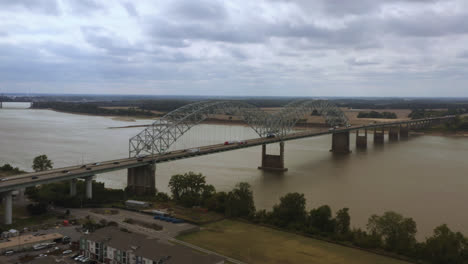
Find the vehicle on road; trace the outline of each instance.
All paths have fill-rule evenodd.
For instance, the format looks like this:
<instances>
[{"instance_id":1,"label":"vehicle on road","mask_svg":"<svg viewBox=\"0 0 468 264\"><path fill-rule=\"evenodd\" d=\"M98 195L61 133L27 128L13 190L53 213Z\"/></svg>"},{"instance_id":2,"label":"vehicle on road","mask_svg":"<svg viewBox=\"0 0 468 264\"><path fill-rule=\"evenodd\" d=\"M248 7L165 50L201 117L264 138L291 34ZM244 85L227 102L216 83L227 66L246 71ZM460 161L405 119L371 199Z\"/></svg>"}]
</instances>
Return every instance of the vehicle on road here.
<instances>
[{"instance_id":1,"label":"vehicle on road","mask_svg":"<svg viewBox=\"0 0 468 264\"><path fill-rule=\"evenodd\" d=\"M63 170L62 173L68 173L70 171L66 170Z\"/></svg>"},{"instance_id":2,"label":"vehicle on road","mask_svg":"<svg viewBox=\"0 0 468 264\"><path fill-rule=\"evenodd\" d=\"M31 179L38 179L38 176L32 176Z\"/></svg>"},{"instance_id":3,"label":"vehicle on road","mask_svg":"<svg viewBox=\"0 0 468 264\"><path fill-rule=\"evenodd\" d=\"M94 165L96 165L97 166L102 164L98 162L93 164Z\"/></svg>"},{"instance_id":4,"label":"vehicle on road","mask_svg":"<svg viewBox=\"0 0 468 264\"><path fill-rule=\"evenodd\" d=\"M8 250L10 251L6 251L4 254L5 256L9 256L14 254L15 252L12 250Z\"/></svg>"},{"instance_id":5,"label":"vehicle on road","mask_svg":"<svg viewBox=\"0 0 468 264\"><path fill-rule=\"evenodd\" d=\"M276 135L272 133L268 133L270 134L267 134L267 138L275 138L276 136Z\"/></svg>"},{"instance_id":6,"label":"vehicle on road","mask_svg":"<svg viewBox=\"0 0 468 264\"><path fill-rule=\"evenodd\" d=\"M79 168L86 168L86 165L83 165Z\"/></svg>"},{"instance_id":7,"label":"vehicle on road","mask_svg":"<svg viewBox=\"0 0 468 264\"><path fill-rule=\"evenodd\" d=\"M74 251L71 250L66 250L61 253L64 255L70 254Z\"/></svg>"},{"instance_id":8,"label":"vehicle on road","mask_svg":"<svg viewBox=\"0 0 468 264\"><path fill-rule=\"evenodd\" d=\"M1 178L0 181L4 181L8 180L8 178Z\"/></svg>"},{"instance_id":9,"label":"vehicle on road","mask_svg":"<svg viewBox=\"0 0 468 264\"><path fill-rule=\"evenodd\" d=\"M193 153L195 153L200 152L200 148L191 148L193 149L189 149L188 152Z\"/></svg>"},{"instance_id":10,"label":"vehicle on road","mask_svg":"<svg viewBox=\"0 0 468 264\"><path fill-rule=\"evenodd\" d=\"M41 243L42 244L35 244L33 247L34 250L40 250L45 248L49 245L45 244Z\"/></svg>"}]
</instances>

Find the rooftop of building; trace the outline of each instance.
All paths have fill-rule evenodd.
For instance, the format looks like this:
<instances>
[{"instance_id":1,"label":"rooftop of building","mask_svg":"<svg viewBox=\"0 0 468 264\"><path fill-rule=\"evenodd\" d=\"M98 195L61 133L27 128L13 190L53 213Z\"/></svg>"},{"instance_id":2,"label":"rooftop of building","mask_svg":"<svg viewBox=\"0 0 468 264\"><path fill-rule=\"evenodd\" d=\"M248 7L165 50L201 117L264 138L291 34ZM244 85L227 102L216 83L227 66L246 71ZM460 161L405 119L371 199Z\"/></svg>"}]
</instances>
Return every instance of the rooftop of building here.
<instances>
[{"instance_id":1,"label":"rooftop of building","mask_svg":"<svg viewBox=\"0 0 468 264\"><path fill-rule=\"evenodd\" d=\"M64 236L58 233L50 233L52 234L36 235L36 236L31 234L18 236L0 240L0 250L7 248L9 248L23 245L28 244L36 243L40 243L44 241L48 241L58 239L63 237Z\"/></svg>"},{"instance_id":2,"label":"rooftop of building","mask_svg":"<svg viewBox=\"0 0 468 264\"><path fill-rule=\"evenodd\" d=\"M165 243L160 242L158 239L152 239L140 234L124 232L115 227L106 227L97 230L93 233L83 236L85 239L95 242L102 243L110 247L123 251L130 251L137 256L139 256L156 261L170 256L170 264L203 263L219 263L223 261L223 258L213 255L206 254L196 251L184 246Z\"/></svg>"}]
</instances>

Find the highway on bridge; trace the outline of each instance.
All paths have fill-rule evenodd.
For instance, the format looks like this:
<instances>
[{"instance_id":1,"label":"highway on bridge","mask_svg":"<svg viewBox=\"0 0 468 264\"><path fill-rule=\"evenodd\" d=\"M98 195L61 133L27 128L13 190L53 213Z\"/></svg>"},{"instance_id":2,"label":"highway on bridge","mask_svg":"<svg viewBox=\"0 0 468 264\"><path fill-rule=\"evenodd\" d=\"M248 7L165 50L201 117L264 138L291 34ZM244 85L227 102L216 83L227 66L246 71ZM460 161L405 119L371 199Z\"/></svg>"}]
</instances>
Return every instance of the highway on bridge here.
<instances>
[{"instance_id":1,"label":"highway on bridge","mask_svg":"<svg viewBox=\"0 0 468 264\"><path fill-rule=\"evenodd\" d=\"M447 116L445 117L433 118L382 123L376 123L367 125L346 127L334 129L329 129L318 132L304 131L288 134L281 138L277 137L271 138L258 138L245 140L238 143L225 145L224 143L199 147L190 149L180 150L152 156L151 155L138 158L126 158L92 163L67 167L53 169L41 172L27 173L0 179L0 193L16 190L27 187L54 182L82 178L88 178L94 175L119 170L144 166L154 163L159 163L182 159L245 148L285 141L345 132L356 130L370 129L380 127L388 127L406 124L415 124L426 121L439 121L453 118L453 116Z\"/></svg>"}]
</instances>

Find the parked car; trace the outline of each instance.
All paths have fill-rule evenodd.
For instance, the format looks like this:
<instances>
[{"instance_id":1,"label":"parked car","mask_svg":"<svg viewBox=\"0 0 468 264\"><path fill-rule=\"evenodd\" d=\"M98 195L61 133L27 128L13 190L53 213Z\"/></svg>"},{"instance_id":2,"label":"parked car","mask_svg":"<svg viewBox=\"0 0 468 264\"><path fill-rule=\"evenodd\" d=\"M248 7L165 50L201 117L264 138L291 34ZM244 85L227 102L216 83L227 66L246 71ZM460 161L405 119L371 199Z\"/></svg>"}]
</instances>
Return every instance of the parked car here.
<instances>
[{"instance_id":1,"label":"parked car","mask_svg":"<svg viewBox=\"0 0 468 264\"><path fill-rule=\"evenodd\" d=\"M13 250L8 250L10 251L6 251L4 254L5 256L9 256L15 253L14 252Z\"/></svg>"},{"instance_id":2,"label":"parked car","mask_svg":"<svg viewBox=\"0 0 468 264\"><path fill-rule=\"evenodd\" d=\"M66 250L61 253L64 255L69 254L73 252L72 250Z\"/></svg>"}]
</instances>

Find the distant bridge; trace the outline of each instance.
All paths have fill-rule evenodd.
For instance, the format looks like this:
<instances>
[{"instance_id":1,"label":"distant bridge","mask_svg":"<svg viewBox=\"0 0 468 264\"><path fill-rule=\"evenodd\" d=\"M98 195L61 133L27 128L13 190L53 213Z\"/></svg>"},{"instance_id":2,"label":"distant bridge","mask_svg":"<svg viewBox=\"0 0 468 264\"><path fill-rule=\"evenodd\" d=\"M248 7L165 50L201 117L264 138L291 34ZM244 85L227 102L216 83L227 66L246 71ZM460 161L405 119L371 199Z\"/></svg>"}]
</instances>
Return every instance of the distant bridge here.
<instances>
[{"instance_id":1,"label":"distant bridge","mask_svg":"<svg viewBox=\"0 0 468 264\"><path fill-rule=\"evenodd\" d=\"M409 130L433 126L451 120L454 116L371 124L359 126L350 126L346 117L341 110L327 101L300 100L289 104L277 113L268 114L253 106L241 102L229 101L213 101L199 102L182 107L166 115L134 137L129 140L129 157L120 159L54 169L41 172L23 174L2 179L0 183L0 191L3 195L5 214L4 223L12 224L12 192L32 186L60 181L70 181L70 195L76 195L76 183L78 179L84 179L86 183L86 198L92 198L92 181L95 175L123 169L128 169L127 185L130 190L139 194L155 192L155 174L156 164L159 163L262 145L262 151L260 169L283 171L287 170L284 165L284 145L286 141L332 134L331 152L345 154L350 152L350 131L356 131L356 148L366 149L367 145L367 130L373 130L374 144L384 144L385 130L388 130L388 137L390 141L396 141L400 138L408 138ZM231 144L217 144L188 149L168 151L172 144L191 128L205 120L210 114L224 113L241 116L244 121L255 130L259 138L244 140ZM326 121L332 128L319 132L304 131L300 132L293 132L294 125L303 117L310 114L314 109L324 117ZM266 144L280 143L280 155L266 154ZM359 131L365 131L360 136Z\"/></svg>"}]
</instances>

